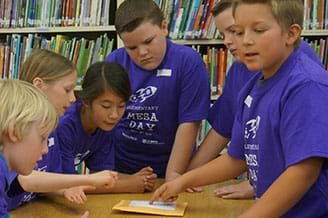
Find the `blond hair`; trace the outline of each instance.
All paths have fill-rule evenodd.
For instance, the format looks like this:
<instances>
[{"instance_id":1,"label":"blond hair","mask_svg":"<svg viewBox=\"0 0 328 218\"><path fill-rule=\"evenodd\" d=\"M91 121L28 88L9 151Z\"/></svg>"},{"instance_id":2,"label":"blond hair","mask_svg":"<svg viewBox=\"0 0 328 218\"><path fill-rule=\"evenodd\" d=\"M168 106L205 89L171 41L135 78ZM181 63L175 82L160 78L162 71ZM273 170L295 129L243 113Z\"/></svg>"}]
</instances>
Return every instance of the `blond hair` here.
<instances>
[{"instance_id":1,"label":"blond hair","mask_svg":"<svg viewBox=\"0 0 328 218\"><path fill-rule=\"evenodd\" d=\"M9 127L13 124L15 133L18 139L21 140L29 133L31 126L34 122L39 122L41 129L41 135L48 134L56 128L58 120L57 112L52 104L47 99L45 95L31 84L23 81L7 79L9 80L0 80L0 128L0 148L2 151L2 134L8 131Z\"/></svg>"},{"instance_id":2,"label":"blond hair","mask_svg":"<svg viewBox=\"0 0 328 218\"><path fill-rule=\"evenodd\" d=\"M233 5L233 15L235 18L235 12L237 7L241 4L265 4L269 6L271 8L272 14L282 29L283 31L287 31L291 25L296 24L300 26L302 29L303 25L304 9L303 1L299 0L234 0ZM295 46L298 46L300 42L300 36L299 39L295 42Z\"/></svg>"},{"instance_id":3,"label":"blond hair","mask_svg":"<svg viewBox=\"0 0 328 218\"><path fill-rule=\"evenodd\" d=\"M32 83L35 78L38 77L45 81L45 82L49 83L53 82L74 72L76 72L76 68L73 63L63 56L54 52L48 50L42 49L34 49L30 56L26 60L23 64L19 75L19 79Z\"/></svg>"}]
</instances>

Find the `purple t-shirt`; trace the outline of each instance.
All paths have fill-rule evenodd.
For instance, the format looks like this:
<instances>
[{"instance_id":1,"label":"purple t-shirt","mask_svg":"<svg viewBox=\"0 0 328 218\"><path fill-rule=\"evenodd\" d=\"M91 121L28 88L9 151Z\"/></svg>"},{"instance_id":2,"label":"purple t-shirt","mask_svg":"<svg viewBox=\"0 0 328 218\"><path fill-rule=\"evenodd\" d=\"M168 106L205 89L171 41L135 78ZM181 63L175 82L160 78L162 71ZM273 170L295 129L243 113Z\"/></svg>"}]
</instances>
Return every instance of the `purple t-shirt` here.
<instances>
[{"instance_id":1,"label":"purple t-shirt","mask_svg":"<svg viewBox=\"0 0 328 218\"><path fill-rule=\"evenodd\" d=\"M239 92L242 88L254 75L260 72L255 72L249 71L245 65L241 63L234 62L230 68L227 74L225 82L224 90L222 94L212 106L209 112L208 120L214 130L221 135L227 138L231 138L232 127L235 115L237 108L237 100ZM321 66L324 67L319 58L312 48L307 42L301 41L299 49L301 51L312 60Z\"/></svg>"},{"instance_id":2,"label":"purple t-shirt","mask_svg":"<svg viewBox=\"0 0 328 218\"><path fill-rule=\"evenodd\" d=\"M246 161L249 169L250 180L256 192L257 199L261 197L275 180L290 166L312 157L321 157L325 159L319 178L297 204L286 213L283 217L328 217L328 164L327 160L328 154L328 118L326 114L328 110L328 73L299 50L295 50L283 64L274 76L264 81L261 74L251 79L241 91L238 100L238 108L232 134L231 143L228 150L229 155Z\"/></svg>"},{"instance_id":3,"label":"purple t-shirt","mask_svg":"<svg viewBox=\"0 0 328 218\"><path fill-rule=\"evenodd\" d=\"M48 153L43 156L41 161L39 161L37 167L33 170L58 173L62 173L62 163L60 149L58 142L58 139L56 131L53 131L48 138ZM25 192L21 186L17 178L17 173L11 170L9 178L10 182L10 187L7 193L8 210L11 210L16 208L22 204L30 201L37 197L37 193L29 192Z\"/></svg>"},{"instance_id":4,"label":"purple t-shirt","mask_svg":"<svg viewBox=\"0 0 328 218\"><path fill-rule=\"evenodd\" d=\"M115 128L115 152L116 170L126 173L134 173L146 166L151 166L157 174L161 177L165 176L166 167L170 156L176 133L179 124L190 122L199 121L207 117L210 101L210 92L208 75L204 63L199 54L189 47L175 44L167 39L167 50L164 59L157 69L150 71L145 70L136 65L131 59L124 48L117 49L106 58L107 61L119 63L126 68L128 72L132 90L132 95L127 105L125 113L120 121Z\"/></svg>"},{"instance_id":5,"label":"purple t-shirt","mask_svg":"<svg viewBox=\"0 0 328 218\"><path fill-rule=\"evenodd\" d=\"M59 124L56 130L57 132L60 146L60 150L62 154L62 164L64 173L76 173L75 166L80 164L83 160L90 171L99 171L114 168L114 148L112 145L112 132L108 131L104 131L98 128L96 130L92 135L88 134L83 128L80 117L80 112L82 104L79 100L69 107L67 111L60 120Z\"/></svg>"},{"instance_id":6,"label":"purple t-shirt","mask_svg":"<svg viewBox=\"0 0 328 218\"><path fill-rule=\"evenodd\" d=\"M8 207L6 199L6 192L8 191L9 187L9 175L7 162L2 154L0 153L0 194L0 217L9 217L8 211Z\"/></svg>"},{"instance_id":7,"label":"purple t-shirt","mask_svg":"<svg viewBox=\"0 0 328 218\"><path fill-rule=\"evenodd\" d=\"M239 92L242 88L256 73L256 72L249 71L245 65L236 61L235 61L230 68L226 76L224 89L222 94L220 96L215 102L209 111L209 115L207 120L208 120L214 130L221 135L227 138L231 138L232 127L235 115L237 108L237 98Z\"/></svg>"},{"instance_id":8,"label":"purple t-shirt","mask_svg":"<svg viewBox=\"0 0 328 218\"><path fill-rule=\"evenodd\" d=\"M62 160L60 151L60 147L58 141L58 135L56 130L49 135L48 140L48 153L44 155L43 154L42 161L41 159L38 163L37 171L43 171L57 173L61 173L63 172L62 165Z\"/></svg>"}]
</instances>

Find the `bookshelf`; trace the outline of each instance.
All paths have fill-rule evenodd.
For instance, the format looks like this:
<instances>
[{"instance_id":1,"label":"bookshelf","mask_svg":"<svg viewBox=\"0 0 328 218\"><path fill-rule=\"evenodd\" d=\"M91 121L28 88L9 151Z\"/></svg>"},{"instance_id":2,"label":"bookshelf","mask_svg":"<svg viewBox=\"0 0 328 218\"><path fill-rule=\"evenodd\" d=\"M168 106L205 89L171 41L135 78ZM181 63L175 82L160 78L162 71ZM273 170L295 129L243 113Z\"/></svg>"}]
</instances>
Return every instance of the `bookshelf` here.
<instances>
[{"instance_id":1,"label":"bookshelf","mask_svg":"<svg viewBox=\"0 0 328 218\"><path fill-rule=\"evenodd\" d=\"M123 0L96 0L92 1L72 0L49 0L45 1L31 0L2 0L0 3L0 78L17 78L20 67L33 48L44 48L60 53L71 60L77 67L79 76L78 81L79 85L86 70L91 63L102 60L114 49L118 47L117 36L114 25L114 13L118 5Z\"/></svg>"}]
</instances>

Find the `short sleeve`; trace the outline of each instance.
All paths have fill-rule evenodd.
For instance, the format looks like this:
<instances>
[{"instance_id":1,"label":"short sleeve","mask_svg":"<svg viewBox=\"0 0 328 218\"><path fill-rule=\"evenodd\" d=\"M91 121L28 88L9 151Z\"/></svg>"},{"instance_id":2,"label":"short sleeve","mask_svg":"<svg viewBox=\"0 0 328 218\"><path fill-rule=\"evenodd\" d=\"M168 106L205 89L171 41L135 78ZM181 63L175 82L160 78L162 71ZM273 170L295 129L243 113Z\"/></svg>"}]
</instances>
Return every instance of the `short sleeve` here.
<instances>
[{"instance_id":1,"label":"short sleeve","mask_svg":"<svg viewBox=\"0 0 328 218\"><path fill-rule=\"evenodd\" d=\"M328 139L327 135L328 131L328 116L326 115L328 110L328 87L320 83L308 82L295 89L287 96L282 100L286 102L281 109L282 113L281 120L282 122L281 127L282 143L284 146L284 150L286 161L286 167L311 157L328 157Z\"/></svg>"},{"instance_id":2,"label":"short sleeve","mask_svg":"<svg viewBox=\"0 0 328 218\"><path fill-rule=\"evenodd\" d=\"M236 117L235 117L232 131L232 135L230 144L228 147L228 154L232 157L243 160L245 160L244 152L245 154L244 147L244 136L241 122L240 117L241 116L237 113Z\"/></svg>"},{"instance_id":3,"label":"short sleeve","mask_svg":"<svg viewBox=\"0 0 328 218\"><path fill-rule=\"evenodd\" d=\"M211 108L209 112L208 120L214 130L221 135L227 138L231 138L232 127L234 122L234 113L235 111L234 106L234 102L232 101L237 101L233 95L233 91L234 92L238 91L236 90L237 89L232 87L231 79L231 67L226 77L225 86L221 95L220 96L215 102Z\"/></svg>"},{"instance_id":4,"label":"short sleeve","mask_svg":"<svg viewBox=\"0 0 328 218\"><path fill-rule=\"evenodd\" d=\"M185 71L182 75L180 87L179 102L179 118L178 122L180 123L194 121L199 121L207 118L209 108L210 104L210 91L208 75L204 64L197 53L193 55L198 55L195 59L196 63L192 64L188 64L184 69L180 69Z\"/></svg>"}]
</instances>

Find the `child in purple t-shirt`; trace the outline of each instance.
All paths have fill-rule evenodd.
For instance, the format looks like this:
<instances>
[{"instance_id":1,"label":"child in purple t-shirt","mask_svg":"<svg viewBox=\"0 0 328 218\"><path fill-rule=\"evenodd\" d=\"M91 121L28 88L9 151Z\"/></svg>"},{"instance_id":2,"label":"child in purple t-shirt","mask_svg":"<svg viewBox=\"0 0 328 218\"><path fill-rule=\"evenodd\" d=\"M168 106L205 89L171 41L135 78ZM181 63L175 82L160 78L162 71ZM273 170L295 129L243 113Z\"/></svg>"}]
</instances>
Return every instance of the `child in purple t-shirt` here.
<instances>
[{"instance_id":1,"label":"child in purple t-shirt","mask_svg":"<svg viewBox=\"0 0 328 218\"><path fill-rule=\"evenodd\" d=\"M126 103L131 94L130 83L127 73L123 67L116 63L100 62L90 66L85 75L82 84L82 89L79 93L79 100L71 106L60 120L57 130L61 153L62 153L63 173L77 173L74 167L84 161L88 169L92 172L114 168L114 155L115 149L112 141L113 139L111 131L122 116L125 110ZM132 175L119 174L119 178L114 186L108 189L99 187L91 192L95 193L130 192L143 192L152 190L156 180L156 175L150 167L145 167L138 172Z\"/></svg>"},{"instance_id":2,"label":"child in purple t-shirt","mask_svg":"<svg viewBox=\"0 0 328 218\"><path fill-rule=\"evenodd\" d=\"M296 49L300 40L300 35L303 18L303 7L301 1L297 0L281 1L276 0L266 1L237 0L234 4L235 29L237 38L238 55L249 70L262 71L247 82L239 94L237 111L228 153L195 170L189 172L174 181L165 184L156 191L151 200L175 200L180 192L191 186L208 184L232 178L248 169L251 182L255 190L258 201L240 217L328 217L328 187L328 167L327 163L328 151L328 140L326 136L328 129L328 118L325 114L328 109L328 75L326 71L307 56L300 49Z\"/></svg>"},{"instance_id":3,"label":"child in purple t-shirt","mask_svg":"<svg viewBox=\"0 0 328 218\"><path fill-rule=\"evenodd\" d=\"M127 104L126 111L122 118L115 128L115 150L116 170L128 173L133 173L145 166L151 166L156 174L169 180L177 177L186 171L196 142L197 131L201 120L207 117L210 102L209 93L209 84L208 75L204 63L198 53L189 47L175 44L166 38L168 32L167 25L162 12L153 0L126 0L121 4L116 13L115 26L118 34L123 41L124 47L116 50L109 55L106 60L121 64L127 69L131 83L132 95Z\"/></svg>"},{"instance_id":4,"label":"child in purple t-shirt","mask_svg":"<svg viewBox=\"0 0 328 218\"><path fill-rule=\"evenodd\" d=\"M35 166L37 161L41 159L42 155L48 152L47 143L48 134L57 126L57 114L55 110L43 94L30 84L22 81L14 80L0 80L0 140L1 151L0 156L0 217L9 217L8 212L8 208L6 200L6 193L9 188L9 170L13 170L22 175L29 175Z\"/></svg>"},{"instance_id":5,"label":"child in purple t-shirt","mask_svg":"<svg viewBox=\"0 0 328 218\"><path fill-rule=\"evenodd\" d=\"M8 209L10 210L15 208L21 204L29 201L36 197L37 193L52 192L62 195L69 200L78 203L83 203L86 199L84 192L82 187L76 187L69 189L70 187L82 185L98 185L111 184L116 174L109 171L104 171L90 177L83 175L68 175L58 174L63 172L62 167L61 155L59 149L58 138L55 130L48 136L48 153L42 157L42 160L38 161L37 167L33 170L31 174L27 176L19 175L15 171L10 172L9 181L10 179L10 187L7 194ZM56 110L58 115L62 115L73 101L75 101L74 90L77 75L75 66L69 60L62 56L51 51L40 49L35 49L22 66L20 74L20 79L29 82L42 91L46 95L48 100L52 103Z\"/></svg>"},{"instance_id":6,"label":"child in purple t-shirt","mask_svg":"<svg viewBox=\"0 0 328 218\"><path fill-rule=\"evenodd\" d=\"M208 120L212 128L207 135L196 153L189 166L189 169L193 169L202 165L217 157L231 138L232 128L237 108L237 100L238 94L242 87L257 73L248 70L245 64L241 63L238 59L236 43L234 41L234 19L232 13L232 0L222 0L217 3L211 11L215 19L215 23L221 34L224 43L231 53L236 57L237 61L233 63L226 76L225 85L223 92L219 99L214 103L209 112ZM238 184L221 187L214 191L215 195L224 198L249 198L255 196L254 190L247 180ZM299 49L311 59L323 67L323 66L319 58L312 48L306 42L302 40ZM194 188L190 191L199 191L199 188Z\"/></svg>"}]
</instances>

